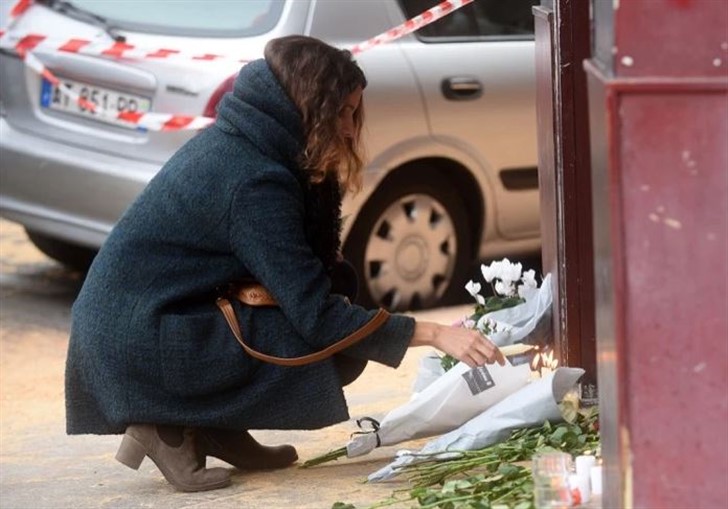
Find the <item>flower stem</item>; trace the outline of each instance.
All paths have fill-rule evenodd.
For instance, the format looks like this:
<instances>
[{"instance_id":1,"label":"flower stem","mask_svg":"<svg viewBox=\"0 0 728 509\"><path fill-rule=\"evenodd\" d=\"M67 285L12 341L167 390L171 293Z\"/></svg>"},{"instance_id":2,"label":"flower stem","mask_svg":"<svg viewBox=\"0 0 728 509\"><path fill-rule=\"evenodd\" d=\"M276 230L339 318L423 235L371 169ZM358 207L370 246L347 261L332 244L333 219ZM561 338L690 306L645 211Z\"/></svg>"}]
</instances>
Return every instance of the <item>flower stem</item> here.
<instances>
[{"instance_id":1,"label":"flower stem","mask_svg":"<svg viewBox=\"0 0 728 509\"><path fill-rule=\"evenodd\" d=\"M342 447L329 452L306 461L298 468L307 468L322 464L328 462L336 460L347 455L347 451L346 447Z\"/></svg>"}]
</instances>

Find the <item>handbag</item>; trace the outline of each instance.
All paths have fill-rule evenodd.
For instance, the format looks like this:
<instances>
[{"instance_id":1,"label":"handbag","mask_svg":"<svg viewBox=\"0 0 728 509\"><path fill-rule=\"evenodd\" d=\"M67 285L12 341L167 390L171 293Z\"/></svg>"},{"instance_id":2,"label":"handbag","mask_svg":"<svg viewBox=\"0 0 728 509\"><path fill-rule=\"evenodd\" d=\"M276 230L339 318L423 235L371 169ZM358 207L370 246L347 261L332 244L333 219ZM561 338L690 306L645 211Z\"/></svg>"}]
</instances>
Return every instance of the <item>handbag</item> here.
<instances>
[{"instance_id":1,"label":"handbag","mask_svg":"<svg viewBox=\"0 0 728 509\"><path fill-rule=\"evenodd\" d=\"M258 351L246 344L230 298L234 298L247 305L255 307L266 306L278 306L276 300L262 285L255 283L247 283L232 287L227 297L218 297L216 301L237 341L250 356L262 361L282 366L300 366L324 360L360 341L379 328L386 322L390 315L386 310L381 309L364 325L349 335L335 343L317 352L297 357L287 358L272 356Z\"/></svg>"}]
</instances>

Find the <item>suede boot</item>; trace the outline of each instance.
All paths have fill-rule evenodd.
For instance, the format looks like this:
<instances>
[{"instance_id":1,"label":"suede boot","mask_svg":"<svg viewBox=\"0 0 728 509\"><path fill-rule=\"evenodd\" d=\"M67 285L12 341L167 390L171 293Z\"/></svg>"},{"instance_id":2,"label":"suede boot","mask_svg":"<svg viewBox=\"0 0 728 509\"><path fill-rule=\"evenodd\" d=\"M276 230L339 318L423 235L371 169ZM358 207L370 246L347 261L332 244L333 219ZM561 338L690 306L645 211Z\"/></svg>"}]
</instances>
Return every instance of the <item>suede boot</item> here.
<instances>
[{"instance_id":1,"label":"suede boot","mask_svg":"<svg viewBox=\"0 0 728 509\"><path fill-rule=\"evenodd\" d=\"M116 460L133 469L138 469L145 456L149 457L156 465L169 483L179 490L189 492L212 490L228 486L230 482L230 474L226 469L220 468L205 469L204 459L195 443L195 431L191 428L143 424L128 426L116 456Z\"/></svg>"},{"instance_id":2,"label":"suede boot","mask_svg":"<svg viewBox=\"0 0 728 509\"><path fill-rule=\"evenodd\" d=\"M239 431L211 428L200 428L198 434L200 452L208 456L212 456L222 460L242 470L263 470L283 468L289 466L299 458L295 449L292 445L266 446L259 443L246 431Z\"/></svg>"}]
</instances>

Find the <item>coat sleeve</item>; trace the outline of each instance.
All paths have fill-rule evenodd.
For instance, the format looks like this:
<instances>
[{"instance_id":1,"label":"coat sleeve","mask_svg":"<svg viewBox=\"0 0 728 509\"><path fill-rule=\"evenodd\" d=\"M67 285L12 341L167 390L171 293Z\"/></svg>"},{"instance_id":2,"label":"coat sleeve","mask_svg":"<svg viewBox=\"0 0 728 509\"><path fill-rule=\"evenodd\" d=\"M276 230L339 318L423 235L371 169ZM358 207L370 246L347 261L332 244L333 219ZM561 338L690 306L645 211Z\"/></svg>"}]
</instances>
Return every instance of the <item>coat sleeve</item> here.
<instances>
[{"instance_id":1,"label":"coat sleeve","mask_svg":"<svg viewBox=\"0 0 728 509\"><path fill-rule=\"evenodd\" d=\"M231 204L230 217L230 243L235 254L253 275L276 299L283 313L313 350L320 350L338 341L360 328L373 317L376 311L349 304L341 296L330 294L331 283L322 263L316 256L305 238L304 227L305 214L302 188L290 171L281 168L256 175L248 179L235 191ZM403 315L392 314L385 324L356 345L346 350L347 355L375 361L394 367L399 366L411 339L414 328L414 319Z\"/></svg>"}]
</instances>

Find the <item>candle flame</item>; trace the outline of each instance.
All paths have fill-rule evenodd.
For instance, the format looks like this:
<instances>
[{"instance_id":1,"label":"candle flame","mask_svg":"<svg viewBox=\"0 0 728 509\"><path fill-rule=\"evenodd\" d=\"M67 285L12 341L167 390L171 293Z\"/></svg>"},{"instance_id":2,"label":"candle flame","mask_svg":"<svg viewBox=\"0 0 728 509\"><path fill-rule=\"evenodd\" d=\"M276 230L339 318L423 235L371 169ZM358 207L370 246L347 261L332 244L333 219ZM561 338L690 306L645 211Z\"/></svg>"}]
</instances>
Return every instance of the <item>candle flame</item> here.
<instances>
[{"instance_id":1,"label":"candle flame","mask_svg":"<svg viewBox=\"0 0 728 509\"><path fill-rule=\"evenodd\" d=\"M531 368L533 371L537 371L539 369L540 355L539 353L536 353L533 358L532 362L531 363Z\"/></svg>"},{"instance_id":2,"label":"candle flame","mask_svg":"<svg viewBox=\"0 0 728 509\"><path fill-rule=\"evenodd\" d=\"M537 373L536 377L542 376L554 370L558 367L559 363L558 359L555 358L553 350L549 347L542 351L537 346L536 352L530 365L532 371Z\"/></svg>"}]
</instances>

